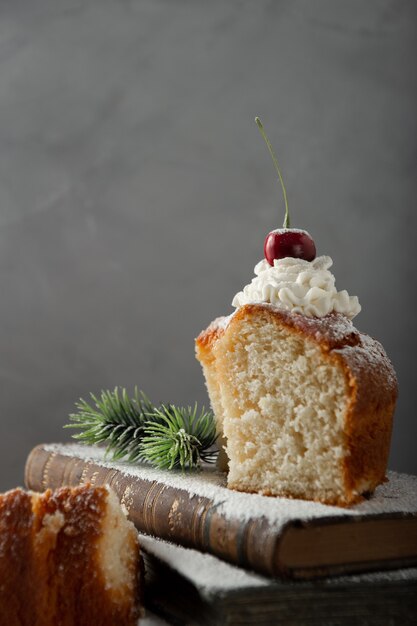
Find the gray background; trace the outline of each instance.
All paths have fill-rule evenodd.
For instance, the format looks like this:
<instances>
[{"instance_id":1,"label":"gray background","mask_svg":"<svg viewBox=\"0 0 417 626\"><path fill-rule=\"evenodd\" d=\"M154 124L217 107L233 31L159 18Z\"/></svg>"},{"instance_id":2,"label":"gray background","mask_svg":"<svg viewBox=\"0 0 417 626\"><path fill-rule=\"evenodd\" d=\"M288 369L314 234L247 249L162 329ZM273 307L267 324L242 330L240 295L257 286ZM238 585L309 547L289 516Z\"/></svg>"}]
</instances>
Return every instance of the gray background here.
<instances>
[{"instance_id":1,"label":"gray background","mask_svg":"<svg viewBox=\"0 0 417 626\"><path fill-rule=\"evenodd\" d=\"M416 2L404 0L256 0L114 0L3 0L0 4L0 378L0 476L2 489L22 483L23 464L32 445L70 438L61 428L78 397L117 385L142 387L153 399L185 403L207 400L200 368L194 357L193 338L217 315L231 312L231 296L252 278L254 264L261 258L264 234L283 223L283 201L268 154L252 118L261 116L279 157L287 187L293 224L311 231L319 252L333 256L337 286L358 295L363 307L355 325L382 341L398 372L401 393L395 420L390 468L417 473L414 371L415 350L415 236L417 141Z\"/></svg>"}]
</instances>

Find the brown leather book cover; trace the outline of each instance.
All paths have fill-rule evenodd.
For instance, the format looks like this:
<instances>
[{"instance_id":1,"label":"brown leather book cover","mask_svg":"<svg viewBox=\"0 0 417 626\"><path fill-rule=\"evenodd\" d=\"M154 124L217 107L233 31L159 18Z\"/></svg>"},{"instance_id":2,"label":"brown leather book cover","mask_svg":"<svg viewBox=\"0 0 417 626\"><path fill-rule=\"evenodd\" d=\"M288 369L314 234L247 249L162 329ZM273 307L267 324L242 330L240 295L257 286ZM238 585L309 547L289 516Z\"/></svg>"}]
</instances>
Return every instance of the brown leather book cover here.
<instances>
[{"instance_id":1,"label":"brown leather book cover","mask_svg":"<svg viewBox=\"0 0 417 626\"><path fill-rule=\"evenodd\" d=\"M213 469L190 473L157 470L145 465L134 465L106 460L104 449L73 444L38 445L28 456L25 475L26 487L38 491L64 485L73 486L86 483L110 485L116 492L139 531L214 555L230 562L265 575L304 579L347 573L404 567L417 564L417 477L390 473L388 482L380 487L369 500L347 509L313 502L268 497L232 491L225 486L225 476Z\"/></svg>"}]
</instances>

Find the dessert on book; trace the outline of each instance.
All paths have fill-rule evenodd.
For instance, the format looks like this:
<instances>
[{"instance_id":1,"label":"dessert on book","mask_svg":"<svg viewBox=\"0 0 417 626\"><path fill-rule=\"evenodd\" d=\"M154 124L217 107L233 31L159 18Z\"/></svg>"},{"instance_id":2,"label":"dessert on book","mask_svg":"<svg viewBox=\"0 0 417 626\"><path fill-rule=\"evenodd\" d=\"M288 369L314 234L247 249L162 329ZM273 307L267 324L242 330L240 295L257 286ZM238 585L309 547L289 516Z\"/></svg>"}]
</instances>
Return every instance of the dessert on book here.
<instances>
[{"instance_id":1,"label":"dessert on book","mask_svg":"<svg viewBox=\"0 0 417 626\"><path fill-rule=\"evenodd\" d=\"M127 626L136 626L138 618L141 614L139 589L142 584L137 533L132 523L128 521L114 492L106 486L95 487L85 486L60 489L54 492L49 490L42 494L15 489L0 496L0 623L9 626L46 626L72 624L79 626L112 626L117 623Z\"/></svg>"},{"instance_id":2,"label":"dessert on book","mask_svg":"<svg viewBox=\"0 0 417 626\"><path fill-rule=\"evenodd\" d=\"M214 555L244 568L251 569L265 575L307 579L350 572L403 567L417 564L417 477L389 472L389 481L378 487L373 497L349 508L324 505L319 502L298 499L272 498L227 489L225 474L212 467L200 472L187 473L155 468L144 464L133 464L111 459L100 447L69 444L41 444L34 448L27 459L25 473L26 486L31 489L58 488L61 484L74 485L92 482L96 485L109 484L128 511L129 518L139 531Z\"/></svg>"},{"instance_id":3,"label":"dessert on book","mask_svg":"<svg viewBox=\"0 0 417 626\"><path fill-rule=\"evenodd\" d=\"M358 299L336 289L334 276L329 270L333 261L327 256L317 257L314 242L306 231L289 228L287 201L285 226L268 234L264 244L265 259L255 266L255 279L233 298L234 314L216 319L196 339L196 355L202 365L209 395L228 460L228 486L233 489L270 495L316 500L326 503L349 505L360 500L362 495L372 493L385 479L397 389L395 372L382 346L375 340L357 330L351 321L360 310ZM267 141L281 181L281 176L272 149Z\"/></svg>"}]
</instances>

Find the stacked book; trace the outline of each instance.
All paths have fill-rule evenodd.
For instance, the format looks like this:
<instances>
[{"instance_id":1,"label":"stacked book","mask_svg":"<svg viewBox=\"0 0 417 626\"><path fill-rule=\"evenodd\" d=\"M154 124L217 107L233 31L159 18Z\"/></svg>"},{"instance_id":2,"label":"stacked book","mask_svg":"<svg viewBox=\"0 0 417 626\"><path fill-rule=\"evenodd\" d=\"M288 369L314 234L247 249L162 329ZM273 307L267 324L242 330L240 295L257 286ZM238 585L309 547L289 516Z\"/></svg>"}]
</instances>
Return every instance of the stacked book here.
<instances>
[{"instance_id":1,"label":"stacked book","mask_svg":"<svg viewBox=\"0 0 417 626\"><path fill-rule=\"evenodd\" d=\"M61 444L37 446L31 453L26 464L26 484L29 489L38 490L83 484L108 484L115 490L141 535L146 575L146 601L148 606L174 624L385 624L416 624L417 619L417 477L389 472L389 481L378 488L372 498L348 509L318 503L234 492L226 488L224 474L208 468L191 474L163 471L144 466L108 461L100 448Z\"/></svg>"}]
</instances>

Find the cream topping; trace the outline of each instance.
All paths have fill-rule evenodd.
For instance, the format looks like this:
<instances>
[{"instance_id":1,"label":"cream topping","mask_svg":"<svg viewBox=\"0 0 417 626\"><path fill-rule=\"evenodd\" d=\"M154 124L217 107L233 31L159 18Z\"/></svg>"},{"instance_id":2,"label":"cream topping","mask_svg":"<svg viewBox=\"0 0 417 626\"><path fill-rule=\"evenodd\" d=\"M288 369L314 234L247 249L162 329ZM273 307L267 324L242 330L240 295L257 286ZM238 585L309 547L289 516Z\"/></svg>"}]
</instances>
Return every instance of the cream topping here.
<instances>
[{"instance_id":1,"label":"cream topping","mask_svg":"<svg viewBox=\"0 0 417 626\"><path fill-rule=\"evenodd\" d=\"M269 265L267 260L260 261L254 268L255 275L250 284L245 286L243 290L236 294L232 302L233 307L237 307L253 303L269 303L293 312L312 317L323 317L332 312L342 313L351 320L360 312L361 308L357 296L350 296L346 290L338 292L335 286L335 277L329 270L333 263L332 259L328 256L321 256L311 261L288 257L274 261L274 266Z\"/></svg>"}]
</instances>

